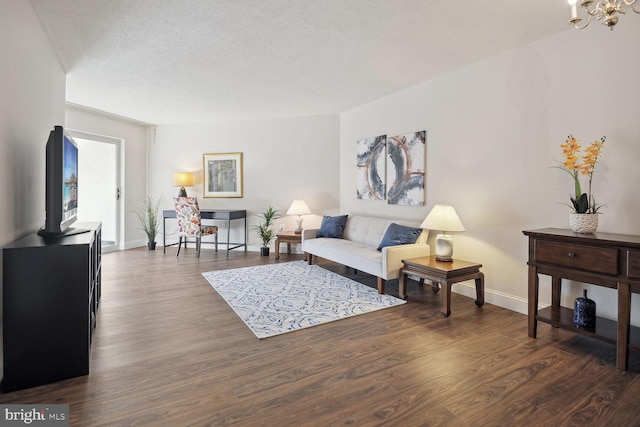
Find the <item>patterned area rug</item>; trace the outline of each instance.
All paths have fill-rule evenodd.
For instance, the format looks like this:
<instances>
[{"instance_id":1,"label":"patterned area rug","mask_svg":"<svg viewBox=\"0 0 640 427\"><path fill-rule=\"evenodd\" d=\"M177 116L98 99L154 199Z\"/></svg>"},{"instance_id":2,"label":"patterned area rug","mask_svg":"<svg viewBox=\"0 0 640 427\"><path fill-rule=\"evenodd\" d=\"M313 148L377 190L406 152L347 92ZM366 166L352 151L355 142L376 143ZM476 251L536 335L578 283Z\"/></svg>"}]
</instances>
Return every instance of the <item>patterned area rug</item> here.
<instances>
[{"instance_id":1,"label":"patterned area rug","mask_svg":"<svg viewBox=\"0 0 640 427\"><path fill-rule=\"evenodd\" d=\"M305 260L291 262L234 269L206 272L202 274L252 331L260 339L402 304L407 302L389 295L381 295L374 289L316 265L308 265Z\"/></svg>"}]
</instances>

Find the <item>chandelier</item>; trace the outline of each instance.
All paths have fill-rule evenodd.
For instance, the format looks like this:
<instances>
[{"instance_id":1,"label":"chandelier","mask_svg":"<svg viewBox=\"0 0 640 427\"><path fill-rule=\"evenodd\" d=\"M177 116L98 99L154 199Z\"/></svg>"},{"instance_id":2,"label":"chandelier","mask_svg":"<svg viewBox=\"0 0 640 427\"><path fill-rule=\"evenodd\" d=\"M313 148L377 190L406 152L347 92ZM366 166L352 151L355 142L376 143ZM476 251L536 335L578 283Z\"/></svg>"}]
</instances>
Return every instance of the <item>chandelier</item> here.
<instances>
[{"instance_id":1,"label":"chandelier","mask_svg":"<svg viewBox=\"0 0 640 427\"><path fill-rule=\"evenodd\" d=\"M582 29L588 26L592 18L601 21L602 24L607 26L611 31L618 21L618 16L615 14L625 14L626 10L624 6L628 6L634 13L640 14L640 10L633 7L637 0L610 0L600 1L596 3L592 0L582 0L578 6L576 0L567 0L571 8L571 20L568 22L577 29ZM584 9L589 16L585 24L581 26L577 25L583 19L578 16L577 6Z\"/></svg>"}]
</instances>

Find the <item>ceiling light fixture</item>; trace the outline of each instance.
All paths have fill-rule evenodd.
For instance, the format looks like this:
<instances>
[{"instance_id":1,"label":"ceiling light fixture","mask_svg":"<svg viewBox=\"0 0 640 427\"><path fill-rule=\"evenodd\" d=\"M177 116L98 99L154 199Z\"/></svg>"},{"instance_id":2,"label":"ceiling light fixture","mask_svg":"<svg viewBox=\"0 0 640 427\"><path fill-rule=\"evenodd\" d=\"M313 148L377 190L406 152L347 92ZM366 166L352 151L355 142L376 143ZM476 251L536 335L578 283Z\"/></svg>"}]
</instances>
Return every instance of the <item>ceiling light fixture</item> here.
<instances>
[{"instance_id":1,"label":"ceiling light fixture","mask_svg":"<svg viewBox=\"0 0 640 427\"><path fill-rule=\"evenodd\" d=\"M582 29L588 26L593 16L612 31L618 20L617 14L625 14L626 10L624 6L628 6L635 14L640 14L640 10L633 7L637 0L612 0L600 1L596 3L592 0L582 0L578 6L577 1L579 0L568 0L568 3L571 7L571 20L568 22L577 29ZM578 16L578 7L583 8L589 16L586 23L582 26L577 25L583 19Z\"/></svg>"}]
</instances>

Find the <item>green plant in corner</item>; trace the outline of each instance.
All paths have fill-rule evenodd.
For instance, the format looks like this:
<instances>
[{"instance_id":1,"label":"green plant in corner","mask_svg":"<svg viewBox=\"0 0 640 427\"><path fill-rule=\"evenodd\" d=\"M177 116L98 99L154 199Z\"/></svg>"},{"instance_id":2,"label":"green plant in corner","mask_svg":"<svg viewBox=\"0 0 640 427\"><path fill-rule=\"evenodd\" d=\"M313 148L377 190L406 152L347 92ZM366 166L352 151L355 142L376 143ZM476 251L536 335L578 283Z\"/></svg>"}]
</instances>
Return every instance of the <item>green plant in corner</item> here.
<instances>
[{"instance_id":1,"label":"green plant in corner","mask_svg":"<svg viewBox=\"0 0 640 427\"><path fill-rule=\"evenodd\" d=\"M279 211L274 209L272 206L270 206L260 214L256 216L262 219L257 226L256 224L254 227L258 236L262 242L262 248L268 248L270 242L275 237L275 233L272 227L274 220L279 218Z\"/></svg>"},{"instance_id":2,"label":"green plant in corner","mask_svg":"<svg viewBox=\"0 0 640 427\"><path fill-rule=\"evenodd\" d=\"M569 135L565 143L560 146L566 159L559 168L568 173L572 178L574 182L574 196L570 198L574 212L579 213L596 214L603 205L597 205L592 195L592 181L595 167L605 141L607 136L603 136L599 141L594 142L587 148L582 156L582 163L578 164L580 157L579 155L581 146L573 135ZM580 174L588 176L588 192L583 194L579 178Z\"/></svg>"},{"instance_id":3,"label":"green plant in corner","mask_svg":"<svg viewBox=\"0 0 640 427\"><path fill-rule=\"evenodd\" d=\"M139 229L143 232L147 239L147 244L149 249L155 249L156 237L160 230L161 200L155 200L150 196L146 196L142 204L143 205L134 205L134 209L139 221Z\"/></svg>"}]
</instances>

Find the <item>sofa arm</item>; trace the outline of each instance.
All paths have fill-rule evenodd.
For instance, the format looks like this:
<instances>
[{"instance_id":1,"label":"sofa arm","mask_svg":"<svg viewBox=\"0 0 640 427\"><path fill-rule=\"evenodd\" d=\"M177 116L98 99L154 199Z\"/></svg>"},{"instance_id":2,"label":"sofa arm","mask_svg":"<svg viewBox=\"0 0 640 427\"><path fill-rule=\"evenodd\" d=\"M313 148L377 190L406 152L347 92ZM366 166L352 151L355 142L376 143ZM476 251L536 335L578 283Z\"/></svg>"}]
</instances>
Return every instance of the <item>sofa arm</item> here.
<instances>
[{"instance_id":1,"label":"sofa arm","mask_svg":"<svg viewBox=\"0 0 640 427\"><path fill-rule=\"evenodd\" d=\"M301 245L304 252L304 244L305 240L315 239L317 237L317 233L320 229L303 229L301 235L301 241L302 245Z\"/></svg>"},{"instance_id":2,"label":"sofa arm","mask_svg":"<svg viewBox=\"0 0 640 427\"><path fill-rule=\"evenodd\" d=\"M387 280L394 279L399 277L399 272L403 265L402 260L406 259L426 256L430 256L430 246L427 244L408 244L386 247L382 248L382 268L383 278Z\"/></svg>"}]
</instances>

